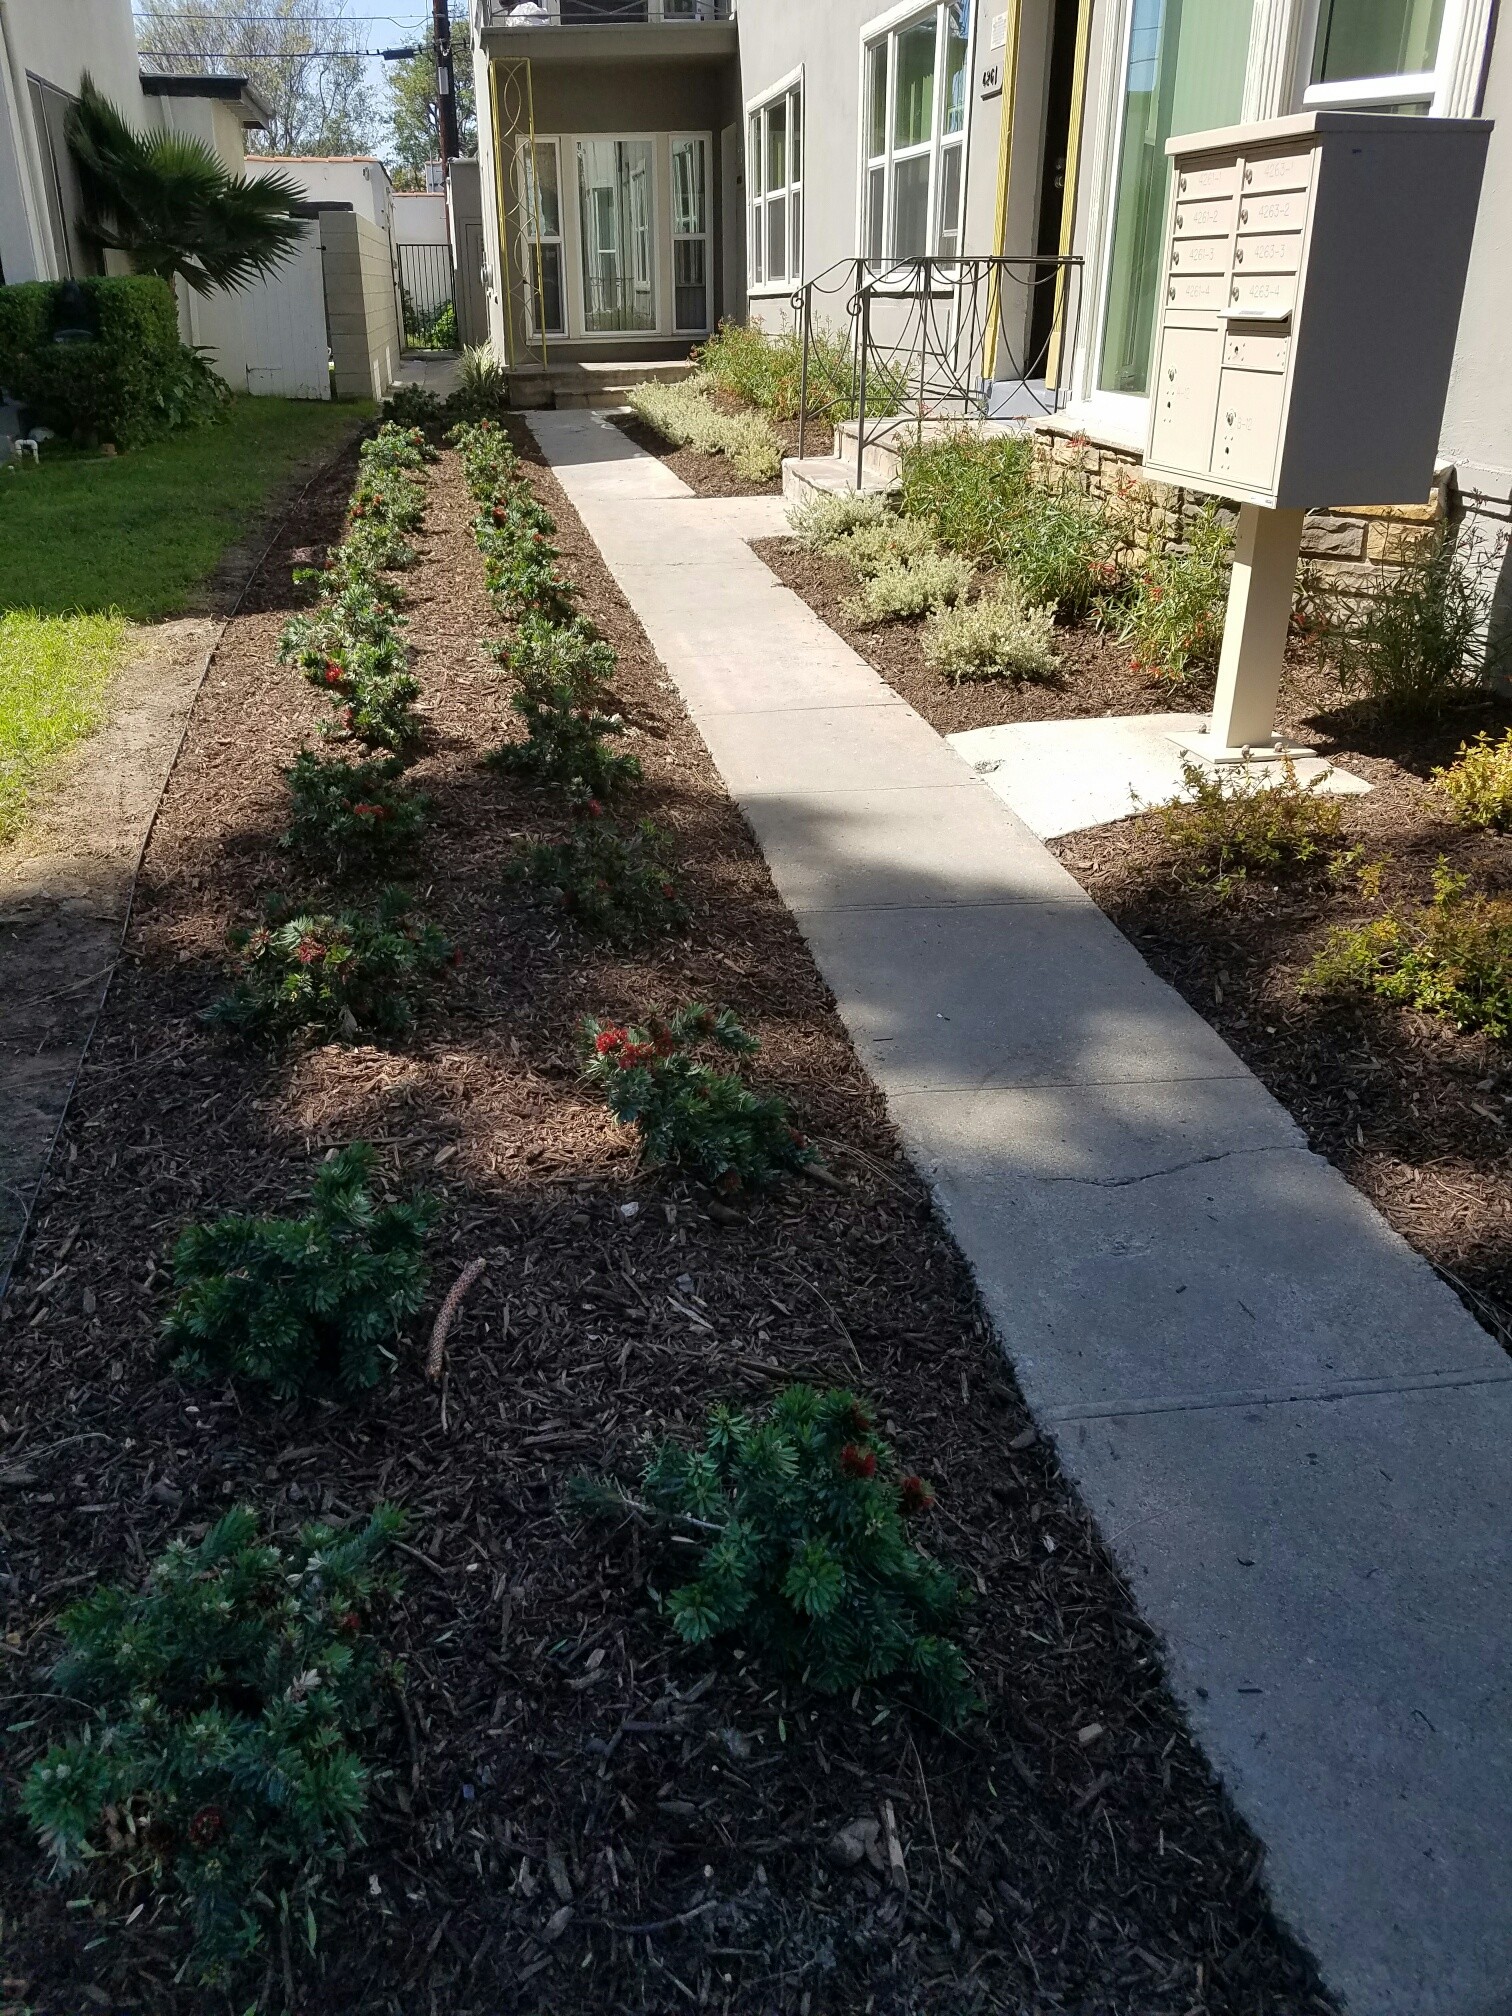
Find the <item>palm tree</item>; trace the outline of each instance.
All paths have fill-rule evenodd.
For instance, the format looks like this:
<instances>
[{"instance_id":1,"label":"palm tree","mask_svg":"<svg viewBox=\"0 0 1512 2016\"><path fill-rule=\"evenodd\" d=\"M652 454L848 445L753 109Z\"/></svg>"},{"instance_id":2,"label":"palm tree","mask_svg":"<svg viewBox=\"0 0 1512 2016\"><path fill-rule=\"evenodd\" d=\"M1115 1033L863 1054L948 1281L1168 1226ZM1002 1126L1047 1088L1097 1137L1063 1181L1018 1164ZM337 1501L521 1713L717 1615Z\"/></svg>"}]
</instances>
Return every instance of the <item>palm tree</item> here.
<instances>
[{"instance_id":1,"label":"palm tree","mask_svg":"<svg viewBox=\"0 0 1512 2016\"><path fill-rule=\"evenodd\" d=\"M303 226L293 212L303 193L287 177L271 175L256 179L230 174L211 148L197 138L164 132L137 132L85 74L67 119L66 138L78 171L83 208L82 231L97 247L124 252L136 272L157 275L172 284L180 277L198 294L241 288L276 269L298 244Z\"/></svg>"}]
</instances>

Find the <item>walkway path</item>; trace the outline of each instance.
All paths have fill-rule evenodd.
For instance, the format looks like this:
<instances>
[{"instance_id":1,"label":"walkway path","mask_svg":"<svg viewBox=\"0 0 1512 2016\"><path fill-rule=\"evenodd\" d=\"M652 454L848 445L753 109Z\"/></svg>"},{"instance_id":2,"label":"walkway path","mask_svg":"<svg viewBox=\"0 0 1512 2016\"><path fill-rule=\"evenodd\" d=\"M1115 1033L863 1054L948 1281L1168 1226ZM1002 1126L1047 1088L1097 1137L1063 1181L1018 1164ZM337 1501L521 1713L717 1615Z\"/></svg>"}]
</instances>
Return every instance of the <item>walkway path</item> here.
<instances>
[{"instance_id":1,"label":"walkway path","mask_svg":"<svg viewBox=\"0 0 1512 2016\"><path fill-rule=\"evenodd\" d=\"M758 560L746 540L782 528L776 500L704 500L590 414L547 413L530 424L677 685L760 843L910 1152L930 1176L1023 1387L1167 1647L1169 1674L1203 1746L1267 1849L1273 1900L1355 2016L1508 2016L1512 2003L1512 1364L1424 1263L1329 1164L1211 1028L1157 977L1065 871L919 716Z\"/></svg>"}]
</instances>

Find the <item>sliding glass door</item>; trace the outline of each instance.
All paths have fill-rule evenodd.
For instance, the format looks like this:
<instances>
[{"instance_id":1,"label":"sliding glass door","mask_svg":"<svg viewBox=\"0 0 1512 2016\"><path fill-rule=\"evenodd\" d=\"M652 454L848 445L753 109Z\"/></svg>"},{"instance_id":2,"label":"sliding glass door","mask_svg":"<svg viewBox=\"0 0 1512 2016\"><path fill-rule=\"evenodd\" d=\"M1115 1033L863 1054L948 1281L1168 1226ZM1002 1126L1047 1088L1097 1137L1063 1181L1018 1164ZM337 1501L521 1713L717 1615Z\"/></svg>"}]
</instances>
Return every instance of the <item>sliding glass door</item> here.
<instances>
[{"instance_id":1,"label":"sliding glass door","mask_svg":"<svg viewBox=\"0 0 1512 2016\"><path fill-rule=\"evenodd\" d=\"M653 141L590 139L577 142L584 314L585 329L591 333L626 331L651 332L657 327L654 178L655 152Z\"/></svg>"}]
</instances>

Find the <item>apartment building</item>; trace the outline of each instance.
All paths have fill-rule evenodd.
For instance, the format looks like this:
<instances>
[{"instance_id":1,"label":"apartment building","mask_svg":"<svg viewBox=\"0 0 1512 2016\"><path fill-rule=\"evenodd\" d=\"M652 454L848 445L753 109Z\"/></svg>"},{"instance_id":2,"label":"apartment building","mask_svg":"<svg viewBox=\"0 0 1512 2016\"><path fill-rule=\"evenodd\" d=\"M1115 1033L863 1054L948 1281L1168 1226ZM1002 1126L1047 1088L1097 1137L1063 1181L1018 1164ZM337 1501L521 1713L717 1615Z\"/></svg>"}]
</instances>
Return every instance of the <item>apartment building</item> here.
<instances>
[{"instance_id":1,"label":"apartment building","mask_svg":"<svg viewBox=\"0 0 1512 2016\"><path fill-rule=\"evenodd\" d=\"M1485 115L1497 119L1441 451L1467 508L1495 536L1512 490L1512 404L1499 363L1512 313L1512 34L1498 35L1494 0L896 0L474 0L489 313L493 342L510 358L677 357L724 316L781 322L801 285L815 283L816 312L843 321L854 262L1008 258L991 282L998 337L982 349L981 376L1033 380L1051 421L1136 464L1145 433L1167 167L1164 144L1172 135L1322 106L1387 109L1406 117Z\"/></svg>"}]
</instances>

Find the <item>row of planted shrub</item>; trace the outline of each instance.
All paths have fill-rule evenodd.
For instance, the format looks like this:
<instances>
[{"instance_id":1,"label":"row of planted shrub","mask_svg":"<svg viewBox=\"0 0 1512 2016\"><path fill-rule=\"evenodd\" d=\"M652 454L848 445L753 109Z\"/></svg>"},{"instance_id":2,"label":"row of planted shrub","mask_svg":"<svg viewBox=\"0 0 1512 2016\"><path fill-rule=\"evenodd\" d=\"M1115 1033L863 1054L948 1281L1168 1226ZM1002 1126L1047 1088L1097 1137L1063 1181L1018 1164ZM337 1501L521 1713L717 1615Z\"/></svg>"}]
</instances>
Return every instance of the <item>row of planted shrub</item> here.
<instances>
[{"instance_id":1,"label":"row of planted shrub","mask_svg":"<svg viewBox=\"0 0 1512 2016\"><path fill-rule=\"evenodd\" d=\"M315 1526L284 1542L264 1537L252 1508L235 1508L198 1542L174 1541L137 1591L101 1588L63 1614L59 1689L94 1718L35 1764L23 1788L24 1811L64 1872L99 1877L125 1869L123 1898L187 1920L202 1978L232 1980L278 1918L314 1942L321 1881L357 1836L373 1770L365 1759L395 1667L374 1628L397 1582L384 1553L405 1522L383 1505L356 1533ZM904 1473L855 1396L796 1387L756 1419L716 1408L701 1450L664 1445L650 1453L639 1488L581 1480L567 1509L635 1516L678 1542L696 1570L665 1602L670 1624L692 1646L734 1631L786 1675L833 1694L896 1676L938 1718L957 1724L972 1704L967 1671L945 1631L964 1598L953 1577L914 1545L907 1525L932 1502L924 1480ZM512 872L584 930L621 942L685 927L664 834L609 813L642 782L611 693L616 654L577 610L543 511L501 429L487 422L457 429L489 591L510 630L497 652L526 732L487 759L559 803L575 822L566 842L524 844ZM373 1192L374 1152L355 1143L320 1166L307 1212L290 1218L228 1217L186 1229L172 1257L175 1292L162 1329L174 1376L233 1382L249 1395L350 1405L391 1377L430 1287L425 1244L438 1207L426 1196L382 1200ZM420 431L386 426L364 447L344 540L314 574L315 606L285 629L281 653L333 702L324 750L305 748L287 772L292 808L285 842L331 886L391 870L421 847L430 807L405 781L423 730L405 636L403 580L434 454ZM677 1165L725 1191L774 1183L813 1156L782 1101L754 1090L740 1068L758 1046L731 1014L696 1004L631 1025L584 1018L584 1075L639 1137L648 1163ZM258 927L233 933L234 986L211 1017L248 1040L397 1038L411 1026L423 982L452 955L397 888L384 888L375 907L284 901Z\"/></svg>"}]
</instances>

